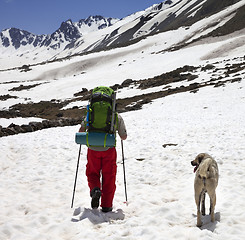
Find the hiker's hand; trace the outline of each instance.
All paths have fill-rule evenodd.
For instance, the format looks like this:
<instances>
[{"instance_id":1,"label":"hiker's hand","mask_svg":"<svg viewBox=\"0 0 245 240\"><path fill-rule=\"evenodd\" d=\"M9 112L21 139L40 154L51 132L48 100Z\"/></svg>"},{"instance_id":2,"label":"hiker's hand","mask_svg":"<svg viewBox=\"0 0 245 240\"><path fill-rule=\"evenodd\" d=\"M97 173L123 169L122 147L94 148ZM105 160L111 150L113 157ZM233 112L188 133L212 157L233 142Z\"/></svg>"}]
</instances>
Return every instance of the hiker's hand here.
<instances>
[{"instance_id":1,"label":"hiker's hand","mask_svg":"<svg viewBox=\"0 0 245 240\"><path fill-rule=\"evenodd\" d=\"M85 132L85 130L84 126L81 125L80 130L79 128L79 132Z\"/></svg>"},{"instance_id":2,"label":"hiker's hand","mask_svg":"<svg viewBox=\"0 0 245 240\"><path fill-rule=\"evenodd\" d=\"M124 136L120 136L121 140L126 140L127 136L128 135L122 135Z\"/></svg>"}]
</instances>

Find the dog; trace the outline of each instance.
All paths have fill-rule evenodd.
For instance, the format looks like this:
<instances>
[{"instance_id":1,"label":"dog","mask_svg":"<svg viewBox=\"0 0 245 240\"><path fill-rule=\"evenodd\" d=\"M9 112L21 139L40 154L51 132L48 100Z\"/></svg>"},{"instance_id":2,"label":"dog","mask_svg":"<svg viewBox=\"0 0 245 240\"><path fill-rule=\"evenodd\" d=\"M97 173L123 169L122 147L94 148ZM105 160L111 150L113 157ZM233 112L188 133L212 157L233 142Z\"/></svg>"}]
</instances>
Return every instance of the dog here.
<instances>
[{"instance_id":1,"label":"dog","mask_svg":"<svg viewBox=\"0 0 245 240\"><path fill-rule=\"evenodd\" d=\"M215 220L215 216L214 211L216 203L216 188L218 184L219 174L218 166L216 161L209 155L205 153L201 153L196 156L195 160L191 161L191 165L195 167L194 172L196 173L194 182L195 200L197 208L197 227L201 227L202 226L201 215L205 216L205 196L206 192L207 192L210 198L210 209L211 221L214 222ZM201 206L201 213L200 210L200 204Z\"/></svg>"}]
</instances>

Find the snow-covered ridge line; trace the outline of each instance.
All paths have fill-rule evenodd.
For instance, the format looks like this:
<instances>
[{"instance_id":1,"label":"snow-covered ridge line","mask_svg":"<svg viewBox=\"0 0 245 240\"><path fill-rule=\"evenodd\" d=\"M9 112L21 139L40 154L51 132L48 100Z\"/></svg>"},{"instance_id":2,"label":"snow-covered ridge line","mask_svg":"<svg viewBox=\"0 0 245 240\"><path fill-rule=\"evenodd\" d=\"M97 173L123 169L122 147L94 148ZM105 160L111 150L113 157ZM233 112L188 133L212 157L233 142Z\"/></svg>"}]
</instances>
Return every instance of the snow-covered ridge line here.
<instances>
[{"instance_id":1,"label":"snow-covered ridge line","mask_svg":"<svg viewBox=\"0 0 245 240\"><path fill-rule=\"evenodd\" d=\"M85 34L105 28L115 23L118 19L109 18L105 18L101 16L90 16L86 19L82 19L79 21L73 23L70 19L64 22L62 22L60 28L55 31L54 33L46 35L36 35L28 32L24 30L21 30L16 28L12 28L4 30L0 33L0 49L9 48L17 50L27 45L33 48L39 47L39 48L43 47L50 48L55 50L59 49L63 50L67 44L76 40Z\"/></svg>"},{"instance_id":2,"label":"snow-covered ridge line","mask_svg":"<svg viewBox=\"0 0 245 240\"><path fill-rule=\"evenodd\" d=\"M217 29L221 29L226 24L221 15L219 18L219 12L223 10L227 11L227 16L230 15L232 19L226 18L230 23L234 18L236 22L241 22L240 29L242 25L242 14L238 17L233 15L240 10L243 13L242 7L245 3L242 1L236 1L233 3L228 0L219 0L215 1L207 0L199 1L201 0L184 0L180 1L176 0L168 0L159 4L155 4L148 8L130 15L122 19L114 19L97 16L87 18L75 23L70 20L63 22L60 28L52 34L47 36L45 35L36 36L21 30L11 28L11 32L1 33L0 42L0 52L3 56L0 59L0 65L2 69L8 69L12 66L19 67L25 64L33 64L57 59L61 59L79 54L119 47L123 47L141 40L148 36L164 32L170 32L182 28L188 28L194 25L198 25L200 21L208 17L214 16L215 20L215 26L209 23L204 33L208 34ZM236 30L237 24L226 28L226 31L217 32L216 34L228 33ZM200 36L200 31L196 31L197 37L194 32L190 29L187 33L195 39Z\"/></svg>"}]
</instances>

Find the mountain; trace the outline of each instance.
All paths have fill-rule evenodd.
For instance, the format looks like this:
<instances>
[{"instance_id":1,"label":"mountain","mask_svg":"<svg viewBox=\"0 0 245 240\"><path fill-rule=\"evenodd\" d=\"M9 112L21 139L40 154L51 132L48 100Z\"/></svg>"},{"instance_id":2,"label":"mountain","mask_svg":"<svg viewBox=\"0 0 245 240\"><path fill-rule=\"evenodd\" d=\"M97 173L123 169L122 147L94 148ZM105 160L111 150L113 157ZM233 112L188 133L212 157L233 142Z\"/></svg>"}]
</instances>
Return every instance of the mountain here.
<instances>
[{"instance_id":1,"label":"mountain","mask_svg":"<svg viewBox=\"0 0 245 240\"><path fill-rule=\"evenodd\" d=\"M241 1L239 0L191 0L193 1L185 0L168 0L158 4L157 4L147 9L139 16L134 17L136 18L110 32L105 36L97 41L96 45L93 43L84 49L81 42L80 47L84 51L98 50L110 47L115 47L124 46L133 43L153 34L175 30L181 27L189 27L206 18L210 18L210 23L205 27L209 34L215 30L215 26L219 27L219 35L226 34L239 30L245 27L245 7L244 5L226 12L226 8ZM211 19L210 17L224 10L223 18ZM224 21L225 18L229 18L229 24L227 25ZM238 24L232 24L235 20Z\"/></svg>"},{"instance_id":2,"label":"mountain","mask_svg":"<svg viewBox=\"0 0 245 240\"><path fill-rule=\"evenodd\" d=\"M56 50L63 50L66 45L71 43L82 37L83 35L93 31L95 31L111 26L115 22L119 20L117 19L109 18L105 18L101 16L91 16L86 19L82 19L78 22L73 23L70 19L64 22L62 22L60 28L50 35L36 35L26 31L15 28L6 29L0 33L0 46L3 50L7 51L8 47L9 48L19 51L18 50L26 49L27 46L29 49L40 48L44 47L49 48Z\"/></svg>"},{"instance_id":3,"label":"mountain","mask_svg":"<svg viewBox=\"0 0 245 240\"><path fill-rule=\"evenodd\" d=\"M175 49L210 36L223 36L244 29L245 23L245 4L243 0L166 0L159 4L156 4L142 11L135 13L120 20L98 16L92 16L74 23L70 20L63 22L58 30L50 35L35 35L26 31L13 28L5 30L0 33L0 52L2 56L0 59L0 65L3 69L9 67L20 66L24 64L34 64L62 58L79 54L86 54L95 51L107 50L113 48L128 46L148 37L157 35L165 32L167 34L182 29L183 33L177 41L170 41L166 40L165 49Z\"/></svg>"}]
</instances>

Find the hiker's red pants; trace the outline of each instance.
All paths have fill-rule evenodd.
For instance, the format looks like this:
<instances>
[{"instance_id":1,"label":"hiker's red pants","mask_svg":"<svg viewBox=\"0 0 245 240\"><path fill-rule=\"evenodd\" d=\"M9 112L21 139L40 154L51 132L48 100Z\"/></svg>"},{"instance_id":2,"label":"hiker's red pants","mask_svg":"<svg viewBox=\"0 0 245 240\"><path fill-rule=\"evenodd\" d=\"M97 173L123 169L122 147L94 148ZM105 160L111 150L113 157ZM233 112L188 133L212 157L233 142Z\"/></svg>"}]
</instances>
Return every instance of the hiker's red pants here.
<instances>
[{"instance_id":1,"label":"hiker's red pants","mask_svg":"<svg viewBox=\"0 0 245 240\"><path fill-rule=\"evenodd\" d=\"M100 188L102 193L101 200L101 207L112 207L112 204L116 187L115 180L116 182L116 177L117 167L116 162L117 154L115 148L110 148L106 151L95 151L88 148L87 156L86 175L88 180L88 184L91 192L93 188L98 187Z\"/></svg>"}]
</instances>

